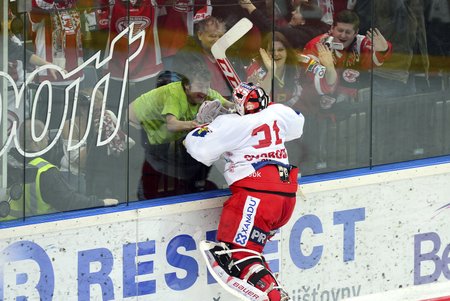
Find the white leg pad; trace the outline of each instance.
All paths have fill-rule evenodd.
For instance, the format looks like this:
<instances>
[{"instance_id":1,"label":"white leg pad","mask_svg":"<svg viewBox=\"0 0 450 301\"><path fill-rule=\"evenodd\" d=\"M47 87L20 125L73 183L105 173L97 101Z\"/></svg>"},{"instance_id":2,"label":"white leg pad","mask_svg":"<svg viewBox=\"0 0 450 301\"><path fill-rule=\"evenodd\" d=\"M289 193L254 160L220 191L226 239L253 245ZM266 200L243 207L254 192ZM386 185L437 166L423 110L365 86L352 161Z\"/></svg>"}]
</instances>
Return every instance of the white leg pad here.
<instances>
[{"instance_id":1,"label":"white leg pad","mask_svg":"<svg viewBox=\"0 0 450 301\"><path fill-rule=\"evenodd\" d=\"M199 247L202 255L206 263L207 267L209 271L217 282L227 291L235 296L241 300L246 301L269 301L267 294L243 280L236 277L230 275L222 268L214 257L211 250L216 246L220 246L224 248L227 248L225 244L208 241L205 240L200 242Z\"/></svg>"}]
</instances>

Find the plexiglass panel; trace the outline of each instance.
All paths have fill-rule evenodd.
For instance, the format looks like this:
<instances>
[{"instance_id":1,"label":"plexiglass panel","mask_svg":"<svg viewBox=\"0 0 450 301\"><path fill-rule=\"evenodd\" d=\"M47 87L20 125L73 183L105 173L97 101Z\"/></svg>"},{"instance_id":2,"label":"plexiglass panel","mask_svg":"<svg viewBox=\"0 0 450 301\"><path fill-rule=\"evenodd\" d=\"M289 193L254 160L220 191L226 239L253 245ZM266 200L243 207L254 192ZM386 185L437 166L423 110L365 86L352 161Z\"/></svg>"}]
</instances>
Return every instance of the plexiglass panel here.
<instances>
[{"instance_id":1,"label":"plexiglass panel","mask_svg":"<svg viewBox=\"0 0 450 301\"><path fill-rule=\"evenodd\" d=\"M445 0L415 1L341 1L317 0L311 1L135 0L34 0L36 1L2 1L1 56L1 167L0 214L3 220L22 218L37 215L226 188L220 160L209 168L194 160L186 151L182 142L188 132L206 121L196 116L204 100L217 100L227 107L232 99L233 87L240 81L254 82L264 88L274 102L286 104L306 117L303 138L286 144L291 163L300 166L303 176L449 154L449 68L450 39L447 30L450 23L449 3ZM231 29L234 33L231 38L215 43Z\"/></svg>"}]
</instances>

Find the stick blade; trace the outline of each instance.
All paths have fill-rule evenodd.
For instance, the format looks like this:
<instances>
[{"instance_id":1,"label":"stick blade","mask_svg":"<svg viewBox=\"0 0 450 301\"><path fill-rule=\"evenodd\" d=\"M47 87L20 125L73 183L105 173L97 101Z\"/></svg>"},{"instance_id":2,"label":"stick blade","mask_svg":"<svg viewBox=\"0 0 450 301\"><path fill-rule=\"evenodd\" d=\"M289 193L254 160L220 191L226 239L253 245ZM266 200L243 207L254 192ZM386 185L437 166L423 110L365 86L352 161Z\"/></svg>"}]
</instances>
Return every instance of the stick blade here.
<instances>
[{"instance_id":1,"label":"stick blade","mask_svg":"<svg viewBox=\"0 0 450 301\"><path fill-rule=\"evenodd\" d=\"M247 33L253 27L253 23L247 18L242 18L234 25L220 38L214 44L211 48L211 52L216 59L225 57L225 53L228 48L235 43Z\"/></svg>"}]
</instances>

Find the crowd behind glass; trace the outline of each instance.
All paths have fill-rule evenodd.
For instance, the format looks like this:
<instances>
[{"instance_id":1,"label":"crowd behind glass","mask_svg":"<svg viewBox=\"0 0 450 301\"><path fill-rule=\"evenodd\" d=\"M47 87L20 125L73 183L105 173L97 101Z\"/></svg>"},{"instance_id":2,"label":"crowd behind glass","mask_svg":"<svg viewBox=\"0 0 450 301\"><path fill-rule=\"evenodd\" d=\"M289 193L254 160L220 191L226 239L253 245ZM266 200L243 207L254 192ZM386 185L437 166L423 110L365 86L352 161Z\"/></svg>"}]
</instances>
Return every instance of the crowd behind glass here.
<instances>
[{"instance_id":1,"label":"crowd behind glass","mask_svg":"<svg viewBox=\"0 0 450 301\"><path fill-rule=\"evenodd\" d=\"M0 214L4 220L82 208L114 205L117 199L120 203L226 188L219 163L209 168L192 159L185 151L182 142L187 132L202 123L195 117L202 100L217 100L226 108L230 106L232 87L217 64L211 50L212 45L242 18L248 18L254 26L225 52L240 80L256 83L264 88L274 102L283 103L302 113L306 119L304 134L300 142L287 144L290 161L300 167L303 176L450 154L449 68L450 38L447 30L450 24L450 0L277 0L273 1L255 0L33 0L31 7L15 1L2 8L2 39L8 45L3 47L1 93L2 182Z\"/></svg>"}]
</instances>

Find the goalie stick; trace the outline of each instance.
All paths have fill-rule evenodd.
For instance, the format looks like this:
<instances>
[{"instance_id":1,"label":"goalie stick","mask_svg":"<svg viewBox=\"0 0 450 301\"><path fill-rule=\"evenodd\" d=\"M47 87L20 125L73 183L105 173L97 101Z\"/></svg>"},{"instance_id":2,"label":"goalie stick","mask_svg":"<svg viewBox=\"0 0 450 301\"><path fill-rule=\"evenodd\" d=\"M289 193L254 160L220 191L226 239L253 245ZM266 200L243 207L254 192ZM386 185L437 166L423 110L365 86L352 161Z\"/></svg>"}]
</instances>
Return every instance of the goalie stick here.
<instances>
[{"instance_id":1,"label":"goalie stick","mask_svg":"<svg viewBox=\"0 0 450 301\"><path fill-rule=\"evenodd\" d=\"M239 77L226 56L226 52L229 47L235 43L249 31L253 27L253 23L247 18L242 18L233 26L220 38L215 42L211 48L212 53L224 75L232 87L235 88L241 81Z\"/></svg>"}]
</instances>

